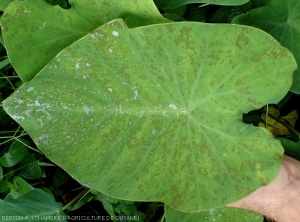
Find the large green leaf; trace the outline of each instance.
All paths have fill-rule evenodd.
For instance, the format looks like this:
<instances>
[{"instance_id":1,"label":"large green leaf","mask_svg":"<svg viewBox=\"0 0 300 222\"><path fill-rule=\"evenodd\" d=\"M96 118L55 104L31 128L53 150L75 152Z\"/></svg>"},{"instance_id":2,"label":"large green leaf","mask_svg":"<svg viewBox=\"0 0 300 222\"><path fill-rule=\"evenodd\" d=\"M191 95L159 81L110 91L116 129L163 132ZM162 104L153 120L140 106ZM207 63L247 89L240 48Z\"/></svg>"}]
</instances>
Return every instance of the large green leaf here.
<instances>
[{"instance_id":1,"label":"large green leaf","mask_svg":"<svg viewBox=\"0 0 300 222\"><path fill-rule=\"evenodd\" d=\"M4 11L8 5L10 3L14 1L15 0L1 0L0 3L0 11Z\"/></svg>"},{"instance_id":2,"label":"large green leaf","mask_svg":"<svg viewBox=\"0 0 300 222\"><path fill-rule=\"evenodd\" d=\"M255 9L251 11L246 15L242 15L235 18L232 22L234 23L248 25L257 27L271 34L275 38L284 46L288 48L294 55L299 66L300 62L300 4L299 0L273 0L265 6L260 8ZM291 91L296 93L300 93L300 69L297 69L294 74L294 81L292 86Z\"/></svg>"},{"instance_id":3,"label":"large green leaf","mask_svg":"<svg viewBox=\"0 0 300 222\"><path fill-rule=\"evenodd\" d=\"M169 207L165 206L166 216L166 221L169 222L179 221L182 222L226 222L234 221L245 222L262 222L263 220L263 216L257 213L242 209L226 207L215 208L197 213L186 213L175 210Z\"/></svg>"},{"instance_id":4,"label":"large green leaf","mask_svg":"<svg viewBox=\"0 0 300 222\"><path fill-rule=\"evenodd\" d=\"M133 27L166 22L170 21L161 16L154 4L152 0L70 0L72 8L67 10L60 7L51 5L42 0L28 0L26 1L17 1L9 5L1 19L2 30L8 55L12 64L19 76L24 81L29 81L54 57L63 49L83 36L109 21L116 18L123 18L129 27Z\"/></svg>"},{"instance_id":5,"label":"large green leaf","mask_svg":"<svg viewBox=\"0 0 300 222\"><path fill-rule=\"evenodd\" d=\"M154 0L154 1L158 7L165 10L168 9L174 9L186 4L199 3L203 3L221 5L241 5L248 2L250 0Z\"/></svg>"},{"instance_id":6,"label":"large green leaf","mask_svg":"<svg viewBox=\"0 0 300 222\"><path fill-rule=\"evenodd\" d=\"M17 176L15 177L14 177L10 185L11 189L10 192L10 194L14 199L23 194L29 191L34 189L31 185L26 182L22 177Z\"/></svg>"},{"instance_id":7,"label":"large green leaf","mask_svg":"<svg viewBox=\"0 0 300 222\"><path fill-rule=\"evenodd\" d=\"M129 30L121 20L114 20L84 37L61 52L31 81L23 85L3 105L8 114L20 123L46 155L84 185L119 199L148 201L162 201L175 208L187 211L195 211L219 206L239 199L262 185L266 184L276 176L280 164L283 150L279 142L266 130L242 123L242 114L261 107L268 103L276 103L286 94L292 83L292 74L297 66L292 54L269 35L259 29L234 25L213 25L201 23L186 22L147 26Z\"/></svg>"},{"instance_id":8,"label":"large green leaf","mask_svg":"<svg viewBox=\"0 0 300 222\"><path fill-rule=\"evenodd\" d=\"M16 140L10 145L9 150L9 151L3 155L0 159L0 165L4 166L5 167L10 167L15 165L21 161L27 153L28 151L27 144L28 146L29 142L25 140Z\"/></svg>"},{"instance_id":9,"label":"large green leaf","mask_svg":"<svg viewBox=\"0 0 300 222\"><path fill-rule=\"evenodd\" d=\"M18 171L21 176L27 179L37 179L42 177L45 176L41 167L39 166L38 162L32 153L27 153L24 157L20 163L19 167L20 167L19 171Z\"/></svg>"},{"instance_id":10,"label":"large green leaf","mask_svg":"<svg viewBox=\"0 0 300 222\"><path fill-rule=\"evenodd\" d=\"M66 221L66 217L64 215L61 211L63 204L55 202L54 198L43 191L39 189L34 189L22 194L14 199L11 194L8 194L5 199L0 201L0 216L7 216L7 220L11 220L16 221L20 220L27 221L35 221L39 222L52 221L58 222Z\"/></svg>"}]
</instances>

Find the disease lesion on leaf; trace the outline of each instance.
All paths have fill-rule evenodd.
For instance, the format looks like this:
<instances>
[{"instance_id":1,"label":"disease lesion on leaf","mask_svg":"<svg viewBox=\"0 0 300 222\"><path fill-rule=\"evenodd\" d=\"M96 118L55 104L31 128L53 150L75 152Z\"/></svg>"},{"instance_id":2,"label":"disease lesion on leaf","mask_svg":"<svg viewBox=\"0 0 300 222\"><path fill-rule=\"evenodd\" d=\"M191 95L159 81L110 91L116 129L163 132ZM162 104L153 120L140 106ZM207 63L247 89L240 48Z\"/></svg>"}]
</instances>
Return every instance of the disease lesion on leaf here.
<instances>
[{"instance_id":1,"label":"disease lesion on leaf","mask_svg":"<svg viewBox=\"0 0 300 222\"><path fill-rule=\"evenodd\" d=\"M249 38L243 33L239 35L236 41L236 46L240 49L242 49L243 46L248 44L249 40ZM247 31L249 30L244 30Z\"/></svg>"}]
</instances>

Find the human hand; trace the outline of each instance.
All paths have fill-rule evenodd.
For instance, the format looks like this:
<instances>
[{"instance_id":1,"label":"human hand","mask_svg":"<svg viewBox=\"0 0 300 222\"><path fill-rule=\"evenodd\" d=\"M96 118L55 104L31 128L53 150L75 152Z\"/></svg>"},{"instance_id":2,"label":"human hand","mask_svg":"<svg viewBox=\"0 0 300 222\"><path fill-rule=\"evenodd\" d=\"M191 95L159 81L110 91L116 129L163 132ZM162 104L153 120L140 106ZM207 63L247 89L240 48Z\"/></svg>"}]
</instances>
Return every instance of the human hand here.
<instances>
[{"instance_id":1,"label":"human hand","mask_svg":"<svg viewBox=\"0 0 300 222\"><path fill-rule=\"evenodd\" d=\"M279 173L275 179L269 184L258 189L249 195L242 199L234 203L227 205L233 207L242 208L257 212L262 214L278 222L300 222L300 162L288 156L284 155L283 160Z\"/></svg>"}]
</instances>

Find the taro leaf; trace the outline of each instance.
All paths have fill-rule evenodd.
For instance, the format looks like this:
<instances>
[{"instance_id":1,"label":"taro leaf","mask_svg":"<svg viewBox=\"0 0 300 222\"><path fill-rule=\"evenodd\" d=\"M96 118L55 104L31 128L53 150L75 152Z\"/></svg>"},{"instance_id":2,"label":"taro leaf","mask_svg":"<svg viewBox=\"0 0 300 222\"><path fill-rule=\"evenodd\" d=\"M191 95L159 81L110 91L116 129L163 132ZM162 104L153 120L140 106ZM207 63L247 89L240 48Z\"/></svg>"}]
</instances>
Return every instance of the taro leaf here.
<instances>
[{"instance_id":1,"label":"taro leaf","mask_svg":"<svg viewBox=\"0 0 300 222\"><path fill-rule=\"evenodd\" d=\"M37 179L45 176L43 171L41 167L38 163L38 162L32 153L27 153L20 163L20 165L19 174L23 177L27 179Z\"/></svg>"},{"instance_id":2,"label":"taro leaf","mask_svg":"<svg viewBox=\"0 0 300 222\"><path fill-rule=\"evenodd\" d=\"M3 170L1 166L0 167L0 183L2 181L3 177Z\"/></svg>"},{"instance_id":3,"label":"taro leaf","mask_svg":"<svg viewBox=\"0 0 300 222\"><path fill-rule=\"evenodd\" d=\"M68 211L72 211L76 210L85 205L89 202L95 199L95 195L90 192L87 192L87 193L72 205L67 208L66 210Z\"/></svg>"},{"instance_id":4,"label":"taro leaf","mask_svg":"<svg viewBox=\"0 0 300 222\"><path fill-rule=\"evenodd\" d=\"M7 8L8 4L9 4L15 0L1 0L0 3L0 11L3 11Z\"/></svg>"},{"instance_id":5,"label":"taro leaf","mask_svg":"<svg viewBox=\"0 0 300 222\"><path fill-rule=\"evenodd\" d=\"M11 182L11 187L10 194L11 194L13 198L17 198L20 195L34 189L31 185L27 183L24 179L18 176L16 176L15 178L14 176L12 183Z\"/></svg>"},{"instance_id":6,"label":"taro leaf","mask_svg":"<svg viewBox=\"0 0 300 222\"><path fill-rule=\"evenodd\" d=\"M14 174L15 172L12 167L4 169L2 170L4 170L3 175L4 173L2 180L0 182L0 193L3 193L9 191L11 189L10 180L11 182L11 178Z\"/></svg>"},{"instance_id":7,"label":"taro leaf","mask_svg":"<svg viewBox=\"0 0 300 222\"><path fill-rule=\"evenodd\" d=\"M63 204L55 202L54 198L43 191L39 189L34 189L22 194L14 199L9 193L4 200L5 201L0 202L0 216L6 216L23 217L23 220L28 221L36 221L40 222L45 221L66 221L63 213L61 213L62 205Z\"/></svg>"},{"instance_id":8,"label":"taro leaf","mask_svg":"<svg viewBox=\"0 0 300 222\"><path fill-rule=\"evenodd\" d=\"M268 103L277 103L286 94L292 83L292 73L297 68L292 54L269 35L259 29L235 25L215 25L200 23L186 22L147 26L129 30L120 19L110 22L84 37L61 52L31 81L21 86L8 100L4 101L4 108L29 134L45 155L84 185L110 196L120 199L144 201L161 201L177 209L190 212L202 209L208 209L235 201L261 186L266 184L276 176L280 165L283 150L280 143L266 130L242 123L242 114L261 107Z\"/></svg>"},{"instance_id":9,"label":"taro leaf","mask_svg":"<svg viewBox=\"0 0 300 222\"><path fill-rule=\"evenodd\" d=\"M55 172L53 176L53 178L52 182L54 187L58 187L63 185L67 182L70 177L67 173L60 168L58 168Z\"/></svg>"},{"instance_id":10,"label":"taro leaf","mask_svg":"<svg viewBox=\"0 0 300 222\"><path fill-rule=\"evenodd\" d=\"M257 213L242 209L226 207L222 207L208 210L197 213L187 213L181 212L165 206L166 214L166 221L169 222L177 221L184 222L191 222L189 221L198 222L227 222L232 221L253 222L262 222L263 220L263 216Z\"/></svg>"},{"instance_id":11,"label":"taro leaf","mask_svg":"<svg viewBox=\"0 0 300 222\"><path fill-rule=\"evenodd\" d=\"M166 18L167 18L173 21L184 21L183 16L186 10L187 7L188 6L184 5L180 7L179 8L166 10L164 12L162 15Z\"/></svg>"},{"instance_id":12,"label":"taro leaf","mask_svg":"<svg viewBox=\"0 0 300 222\"><path fill-rule=\"evenodd\" d=\"M154 0L154 1L157 6L158 7L164 10L170 9L174 9L186 4L199 3L203 3L221 5L241 5L248 2L250 0Z\"/></svg>"},{"instance_id":13,"label":"taro leaf","mask_svg":"<svg viewBox=\"0 0 300 222\"><path fill-rule=\"evenodd\" d=\"M115 218L115 214L113 206L110 200L110 197L107 196L102 194L98 194L97 197L98 200L101 201L104 208L109 215L113 218Z\"/></svg>"},{"instance_id":14,"label":"taro leaf","mask_svg":"<svg viewBox=\"0 0 300 222\"><path fill-rule=\"evenodd\" d=\"M162 17L155 6L152 0L69 0L73 8L65 10L58 6L54 6L47 3L43 0L28 0L26 1L17 1L9 5L1 19L3 35L8 55L12 64L19 76L24 81L29 81L54 57L63 49L83 36L107 22L116 18L123 18L129 27L133 27L166 22L171 22Z\"/></svg>"},{"instance_id":15,"label":"taro leaf","mask_svg":"<svg viewBox=\"0 0 300 222\"><path fill-rule=\"evenodd\" d=\"M255 9L251 11L246 15L241 15L235 18L231 23L235 23L242 24L257 27L267 32L277 39L281 44L289 49L293 53L299 66L300 62L300 4L299 0L273 0L265 6ZM290 91L300 94L300 69L297 69L294 74L294 81Z\"/></svg>"},{"instance_id":16,"label":"taro leaf","mask_svg":"<svg viewBox=\"0 0 300 222\"><path fill-rule=\"evenodd\" d=\"M14 141L9 148L9 151L3 155L0 159L0 165L4 166L5 167L10 167L15 165L21 161L27 153L28 151L26 144L28 145L29 143L28 141L19 139L21 140L16 140Z\"/></svg>"}]
</instances>

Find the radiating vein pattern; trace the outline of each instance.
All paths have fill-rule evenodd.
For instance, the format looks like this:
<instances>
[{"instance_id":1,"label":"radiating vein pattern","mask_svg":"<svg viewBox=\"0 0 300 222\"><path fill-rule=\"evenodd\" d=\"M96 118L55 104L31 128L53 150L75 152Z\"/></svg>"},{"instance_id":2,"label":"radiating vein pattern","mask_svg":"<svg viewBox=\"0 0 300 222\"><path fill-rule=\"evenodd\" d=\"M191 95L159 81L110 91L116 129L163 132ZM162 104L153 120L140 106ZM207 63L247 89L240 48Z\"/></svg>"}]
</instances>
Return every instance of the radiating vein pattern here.
<instances>
[{"instance_id":1,"label":"radiating vein pattern","mask_svg":"<svg viewBox=\"0 0 300 222\"><path fill-rule=\"evenodd\" d=\"M42 151L53 161L64 169L82 184L114 197L122 199L144 201L162 201L180 210L193 212L226 204L242 197L258 187L267 183L275 177L282 153L281 145L270 133L242 122L242 114L251 110L261 108L265 104L278 102L286 94L292 83L292 75L296 65L291 53L270 36L257 29L233 25L214 25L186 22L147 26L129 29L120 18L107 23L60 52L33 80L25 84L9 99L5 101L4 108L29 134ZM240 156L248 156L246 160Z\"/></svg>"}]
</instances>

